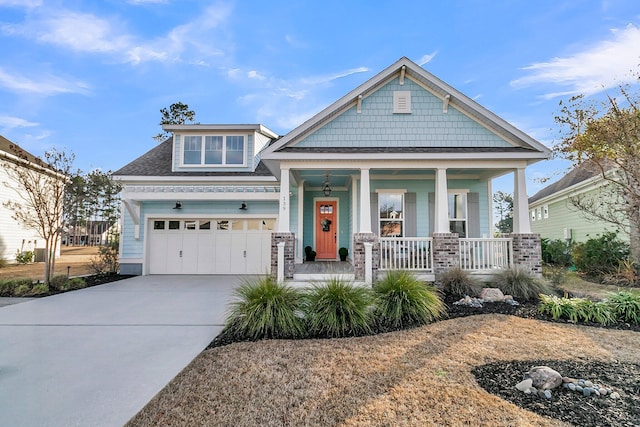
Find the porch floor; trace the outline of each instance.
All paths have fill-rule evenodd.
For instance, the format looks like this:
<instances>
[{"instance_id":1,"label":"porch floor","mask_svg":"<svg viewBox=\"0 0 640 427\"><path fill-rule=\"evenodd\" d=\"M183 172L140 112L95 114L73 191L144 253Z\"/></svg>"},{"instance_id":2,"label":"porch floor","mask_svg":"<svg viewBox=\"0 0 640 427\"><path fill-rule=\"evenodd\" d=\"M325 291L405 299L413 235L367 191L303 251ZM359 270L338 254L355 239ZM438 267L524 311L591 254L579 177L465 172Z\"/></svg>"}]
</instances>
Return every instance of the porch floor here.
<instances>
[{"instance_id":1,"label":"porch floor","mask_svg":"<svg viewBox=\"0 0 640 427\"><path fill-rule=\"evenodd\" d=\"M313 275L321 274L344 275L354 275L354 268L352 264L347 261L313 261L294 265L294 274Z\"/></svg>"}]
</instances>

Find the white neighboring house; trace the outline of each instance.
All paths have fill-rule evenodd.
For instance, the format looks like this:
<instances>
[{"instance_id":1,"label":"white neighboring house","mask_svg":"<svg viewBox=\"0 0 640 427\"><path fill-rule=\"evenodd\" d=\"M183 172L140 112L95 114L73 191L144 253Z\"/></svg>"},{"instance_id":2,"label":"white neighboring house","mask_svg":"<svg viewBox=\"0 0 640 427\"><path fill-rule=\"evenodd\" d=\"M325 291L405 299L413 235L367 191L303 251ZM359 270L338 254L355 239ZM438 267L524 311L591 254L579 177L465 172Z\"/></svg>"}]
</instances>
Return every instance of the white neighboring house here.
<instances>
[{"instance_id":1,"label":"white neighboring house","mask_svg":"<svg viewBox=\"0 0 640 427\"><path fill-rule=\"evenodd\" d=\"M22 202L18 195L17 185L9 175L6 166L12 164L28 166L36 161L36 157L24 150L14 143L0 135L0 258L10 263L15 263L17 253L28 251L33 251L43 255L45 247L45 241L36 230L26 228L13 218L13 211L4 206L5 201L13 201ZM45 259L38 259L39 262Z\"/></svg>"}]
</instances>

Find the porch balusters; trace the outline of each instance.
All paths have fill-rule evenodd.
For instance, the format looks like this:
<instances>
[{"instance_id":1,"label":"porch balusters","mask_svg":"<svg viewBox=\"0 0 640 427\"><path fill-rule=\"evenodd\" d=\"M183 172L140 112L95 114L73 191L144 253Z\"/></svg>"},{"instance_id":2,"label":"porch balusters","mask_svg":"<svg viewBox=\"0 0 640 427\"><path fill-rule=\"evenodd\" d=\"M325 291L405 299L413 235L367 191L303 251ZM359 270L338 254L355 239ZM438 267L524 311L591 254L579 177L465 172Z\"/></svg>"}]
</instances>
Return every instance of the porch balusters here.
<instances>
[{"instance_id":1,"label":"porch balusters","mask_svg":"<svg viewBox=\"0 0 640 427\"><path fill-rule=\"evenodd\" d=\"M403 238L380 238L380 270L401 270L431 272L433 271L433 256L431 248L432 238L414 237L407 237Z\"/></svg>"}]
</instances>

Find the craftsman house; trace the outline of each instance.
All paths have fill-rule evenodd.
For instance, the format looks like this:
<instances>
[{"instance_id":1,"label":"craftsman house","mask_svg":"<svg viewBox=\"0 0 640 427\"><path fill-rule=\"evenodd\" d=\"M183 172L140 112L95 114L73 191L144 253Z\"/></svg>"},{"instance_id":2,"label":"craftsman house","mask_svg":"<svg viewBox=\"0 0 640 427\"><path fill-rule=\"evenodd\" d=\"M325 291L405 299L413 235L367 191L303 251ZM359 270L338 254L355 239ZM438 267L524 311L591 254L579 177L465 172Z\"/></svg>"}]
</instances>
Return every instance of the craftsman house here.
<instances>
[{"instance_id":1,"label":"craftsman house","mask_svg":"<svg viewBox=\"0 0 640 427\"><path fill-rule=\"evenodd\" d=\"M120 258L122 274L234 274L269 273L281 280L304 280L305 246L316 253L316 261L337 261L339 248L346 248L350 256L339 272L369 283L379 271L404 268L430 277L456 264L475 272L488 272L523 263L535 274L540 274L539 236L531 234L525 180L525 167L549 156L549 149L404 57L284 136L279 136L262 125L164 125L173 136L113 174L124 186L122 196L124 208ZM509 173L514 174L514 233L508 237L493 238L491 179Z\"/></svg>"}]
</instances>

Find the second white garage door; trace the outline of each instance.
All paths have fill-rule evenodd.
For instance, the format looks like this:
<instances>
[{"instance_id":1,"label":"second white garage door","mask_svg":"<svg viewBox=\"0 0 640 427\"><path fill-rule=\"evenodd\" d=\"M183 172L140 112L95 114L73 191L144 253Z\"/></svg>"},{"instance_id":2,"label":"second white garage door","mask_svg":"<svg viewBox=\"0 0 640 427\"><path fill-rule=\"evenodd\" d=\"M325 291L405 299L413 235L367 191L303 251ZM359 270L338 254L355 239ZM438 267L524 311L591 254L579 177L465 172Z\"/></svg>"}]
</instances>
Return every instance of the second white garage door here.
<instances>
[{"instance_id":1,"label":"second white garage door","mask_svg":"<svg viewBox=\"0 0 640 427\"><path fill-rule=\"evenodd\" d=\"M276 220L272 219L155 219L150 221L148 232L148 274L269 274L271 254L271 234Z\"/></svg>"}]
</instances>

